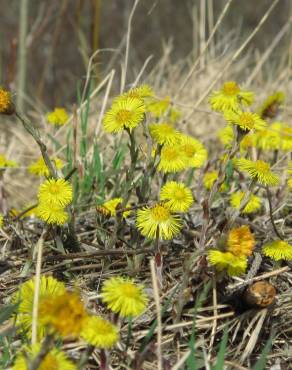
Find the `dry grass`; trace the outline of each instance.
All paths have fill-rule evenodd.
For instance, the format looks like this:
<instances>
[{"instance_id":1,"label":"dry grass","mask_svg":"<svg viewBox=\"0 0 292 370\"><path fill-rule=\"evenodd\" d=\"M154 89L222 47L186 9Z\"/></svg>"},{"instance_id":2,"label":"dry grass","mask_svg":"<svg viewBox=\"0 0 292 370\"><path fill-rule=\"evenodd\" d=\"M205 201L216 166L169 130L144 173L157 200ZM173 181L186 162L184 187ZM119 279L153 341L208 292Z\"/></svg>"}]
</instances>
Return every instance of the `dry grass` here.
<instances>
[{"instance_id":1,"label":"dry grass","mask_svg":"<svg viewBox=\"0 0 292 370\"><path fill-rule=\"evenodd\" d=\"M195 321L196 332L195 349L202 368L210 369L215 360L226 326L228 335L228 343L225 353L225 369L251 369L271 334L273 338L272 348L268 355L268 368L278 363L281 370L288 369L290 365L292 344L291 337L292 280L291 263L276 265L265 259L258 258L261 244L273 237L268 210L268 205L264 203L264 212L253 218L237 218L238 224L249 224L257 239L257 248L247 276L249 280L230 278L223 282L217 281L213 271L206 264L205 251L194 252L198 246L203 226L203 214L202 205L205 198L198 183L191 187L197 200L186 220L188 227L182 238L161 245L163 260L163 271L158 279L163 285L158 287L152 248L134 253L131 247L131 236L126 229L124 236L125 244L117 242L114 249L105 249L114 225L110 222L101 225L97 223L94 207L88 205L76 214L76 234L81 251L70 253L70 245L63 241L69 252L65 255L58 252L53 235L46 235L44 251L38 263L41 274L51 274L71 285L77 283L89 310L97 313L102 309L97 298L101 281L112 275L124 274L134 276L144 283L152 300L144 315L133 322L133 340L125 355L124 343L119 345L112 358L112 369L184 369L191 350L189 344L193 329L194 307L200 293L209 281L210 287L203 305L198 308ZM213 164L221 149L216 139L216 130L224 125L223 117L210 110L206 97L211 89L226 80L234 79L256 92L258 104L271 92L282 89L288 97L279 120L289 123L292 112L290 106L292 93L291 70L291 46L275 60L271 58L282 37L290 30L290 20L266 52L260 55L250 47L251 38L238 47L233 39L234 35L226 35L217 45L212 41L213 52L209 54L208 41L201 48L204 64L191 56L175 63L171 62L172 46L166 44L163 58L149 71L148 60L135 83L146 82L152 86L159 97L169 96L173 98L173 104L181 110L183 118L179 124L181 130L201 139L209 149L209 165ZM22 282L35 275L37 260L35 254L35 246L42 232L41 224L35 218L14 223L0 233L1 259L8 268L0 277L1 303L6 303ZM26 167L30 161L39 157L38 149L29 136L14 121L7 120L0 144L7 156L21 163L21 168L6 170L3 178L8 204L12 207L21 207L29 201L35 199L39 182L27 176ZM97 136L104 163L109 163L116 149L116 141L102 131L101 122L103 114L111 98L119 88L119 71L112 71L93 89L88 124L88 146L94 145L91 137ZM238 311L238 293L250 282L267 278L277 288L277 301L269 308ZM281 197L276 195L273 199L273 212L276 225L291 243L291 220L289 214L291 197ZM208 226L204 248L213 245L220 232L221 224L226 216L222 211L226 199L216 203L212 209L212 221ZM66 126L54 132L46 125L43 111L32 109L27 113L45 134L49 133L62 144L66 145ZM155 318L159 322L153 339L142 352L138 351ZM64 343L63 348L75 359L84 348L84 343ZM129 32L121 86L123 90L126 81L130 48ZM88 369L98 368L98 354L93 352ZM52 155L62 153L62 147L57 149L46 139ZM11 353L17 350L19 343L19 338L10 344ZM170 298L170 303L164 315L160 318L160 310ZM127 337L127 324L121 326L121 337ZM2 334L10 324L6 322L1 329ZM121 179L125 178L125 168L121 168ZM94 63L90 63L88 77L94 67ZM76 156L77 163L81 163L82 158ZM92 153L92 146L88 151L89 158ZM260 23L255 33L260 32ZM79 139L81 134L79 125L78 130ZM74 124L73 114L70 124Z\"/></svg>"}]
</instances>

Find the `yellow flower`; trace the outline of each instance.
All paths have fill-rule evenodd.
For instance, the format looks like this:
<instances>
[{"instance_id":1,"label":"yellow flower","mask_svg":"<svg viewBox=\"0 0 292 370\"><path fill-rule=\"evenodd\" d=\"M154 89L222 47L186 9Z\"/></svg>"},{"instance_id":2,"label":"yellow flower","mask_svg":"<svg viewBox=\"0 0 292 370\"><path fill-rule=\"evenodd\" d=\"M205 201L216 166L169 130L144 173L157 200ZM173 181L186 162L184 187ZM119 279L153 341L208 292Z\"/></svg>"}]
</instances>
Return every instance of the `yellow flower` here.
<instances>
[{"instance_id":1,"label":"yellow flower","mask_svg":"<svg viewBox=\"0 0 292 370\"><path fill-rule=\"evenodd\" d=\"M181 116L181 112L171 106L170 97L168 96L163 99L159 100L153 100L147 104L147 110L151 113L153 117L157 118L161 118L164 114L168 113L167 115L170 122L173 123Z\"/></svg>"},{"instance_id":2,"label":"yellow flower","mask_svg":"<svg viewBox=\"0 0 292 370\"><path fill-rule=\"evenodd\" d=\"M109 349L115 345L119 339L118 328L112 324L108 321L99 316L89 316L85 321L83 329L81 333L81 337L89 344L99 348Z\"/></svg>"},{"instance_id":3,"label":"yellow flower","mask_svg":"<svg viewBox=\"0 0 292 370\"><path fill-rule=\"evenodd\" d=\"M289 189L292 190L292 178L289 178L287 182Z\"/></svg>"},{"instance_id":4,"label":"yellow flower","mask_svg":"<svg viewBox=\"0 0 292 370\"><path fill-rule=\"evenodd\" d=\"M4 114L9 115L13 114L15 112L15 108L13 103L11 93L8 91L0 87L0 114Z\"/></svg>"},{"instance_id":5,"label":"yellow flower","mask_svg":"<svg viewBox=\"0 0 292 370\"><path fill-rule=\"evenodd\" d=\"M286 261L292 260L292 245L291 245L286 242L282 240L277 240L266 244L262 247L263 254L268 257L276 261L283 260L288 260Z\"/></svg>"},{"instance_id":6,"label":"yellow flower","mask_svg":"<svg viewBox=\"0 0 292 370\"><path fill-rule=\"evenodd\" d=\"M203 184L207 190L211 190L214 184L217 179L219 174L218 171L214 170L214 171L207 172L203 177ZM227 191L227 187L225 183L223 183L220 187L219 191L222 192Z\"/></svg>"},{"instance_id":7,"label":"yellow flower","mask_svg":"<svg viewBox=\"0 0 292 370\"><path fill-rule=\"evenodd\" d=\"M8 160L4 155L0 155L0 169L3 168L12 168L17 166L17 163L14 161Z\"/></svg>"},{"instance_id":8,"label":"yellow flower","mask_svg":"<svg viewBox=\"0 0 292 370\"><path fill-rule=\"evenodd\" d=\"M0 228L2 228L4 223L4 218L2 214L0 214Z\"/></svg>"},{"instance_id":9,"label":"yellow flower","mask_svg":"<svg viewBox=\"0 0 292 370\"><path fill-rule=\"evenodd\" d=\"M280 144L281 140L280 137L279 132L274 131L271 124L271 126L265 129L254 134L255 142L255 146L260 149L269 151L270 150L272 151L280 149Z\"/></svg>"},{"instance_id":10,"label":"yellow flower","mask_svg":"<svg viewBox=\"0 0 292 370\"><path fill-rule=\"evenodd\" d=\"M106 304L109 309L123 317L135 317L141 315L146 308L147 302L148 304L148 299L144 291L143 285L135 283L132 279L120 277L112 277L103 284L101 295L102 301Z\"/></svg>"},{"instance_id":11,"label":"yellow flower","mask_svg":"<svg viewBox=\"0 0 292 370\"><path fill-rule=\"evenodd\" d=\"M228 275L231 276L238 276L245 273L247 266L247 260L245 256L239 256L241 257L236 256L229 252L222 252L218 250L210 250L208 253L208 260L210 264L215 266L215 268L219 271L227 270Z\"/></svg>"},{"instance_id":12,"label":"yellow flower","mask_svg":"<svg viewBox=\"0 0 292 370\"><path fill-rule=\"evenodd\" d=\"M249 227L246 225L240 227L231 229L228 235L227 246L227 251L231 253L236 256L250 256L252 253L255 246L255 240L252 233L250 231Z\"/></svg>"},{"instance_id":13,"label":"yellow flower","mask_svg":"<svg viewBox=\"0 0 292 370\"><path fill-rule=\"evenodd\" d=\"M154 95L153 89L148 85L146 84L144 84L137 87L131 89L122 95L123 97L128 98L135 98L142 99L147 98L155 96Z\"/></svg>"},{"instance_id":14,"label":"yellow flower","mask_svg":"<svg viewBox=\"0 0 292 370\"><path fill-rule=\"evenodd\" d=\"M118 206L122 204L123 200L123 198L114 198L110 200L103 203L103 205L101 206L104 210L106 215L109 215L113 217L116 216L116 210ZM123 217L128 217L131 213L131 211L127 211L123 212ZM130 204L128 204L127 203L126 208L130 208Z\"/></svg>"},{"instance_id":15,"label":"yellow flower","mask_svg":"<svg viewBox=\"0 0 292 370\"><path fill-rule=\"evenodd\" d=\"M129 129L130 131L134 128L138 126L143 120L145 115L145 106L142 100L138 98L134 98L130 97L127 98L123 97L118 97L113 103L111 108L105 113L103 122L105 131L111 133L115 133L120 131L124 129Z\"/></svg>"},{"instance_id":16,"label":"yellow flower","mask_svg":"<svg viewBox=\"0 0 292 370\"><path fill-rule=\"evenodd\" d=\"M240 152L246 152L248 148L256 146L255 145L255 137L257 133L248 132L250 133L246 134L245 134L240 143ZM257 132L259 133L263 132L261 131Z\"/></svg>"},{"instance_id":17,"label":"yellow flower","mask_svg":"<svg viewBox=\"0 0 292 370\"><path fill-rule=\"evenodd\" d=\"M278 184L279 180L278 176L273 173L270 169L270 165L262 160L253 161L243 158L239 159L235 161L237 167L241 170L248 173L249 176L265 186L269 185L273 186Z\"/></svg>"},{"instance_id":18,"label":"yellow flower","mask_svg":"<svg viewBox=\"0 0 292 370\"><path fill-rule=\"evenodd\" d=\"M182 156L185 156L189 167L199 168L202 167L205 162L207 158L207 151L203 144L201 142L194 138L186 135L180 135L180 139L179 150Z\"/></svg>"},{"instance_id":19,"label":"yellow flower","mask_svg":"<svg viewBox=\"0 0 292 370\"><path fill-rule=\"evenodd\" d=\"M149 131L151 136L153 140L159 144L165 144L169 145L177 143L180 136L180 134L173 126L173 125L166 123L162 123L158 124L154 123L149 125Z\"/></svg>"},{"instance_id":20,"label":"yellow flower","mask_svg":"<svg viewBox=\"0 0 292 370\"><path fill-rule=\"evenodd\" d=\"M257 211L261 206L261 199L255 195L251 195L247 204L242 211L242 213L248 214ZM240 207L241 203L244 198L246 193L242 191L238 191L232 194L231 195L231 203L232 207L236 209L240 209Z\"/></svg>"},{"instance_id":21,"label":"yellow flower","mask_svg":"<svg viewBox=\"0 0 292 370\"><path fill-rule=\"evenodd\" d=\"M277 122L271 125L271 129L272 128L278 132L279 132L280 140L280 149L282 149L284 151L291 151L292 149L292 127L289 126L289 125Z\"/></svg>"},{"instance_id":22,"label":"yellow flower","mask_svg":"<svg viewBox=\"0 0 292 370\"><path fill-rule=\"evenodd\" d=\"M158 235L158 238L167 240L171 239L180 232L182 225L179 216L172 214L168 207L167 207L159 203L150 208L146 207L137 211L137 215L136 224L142 235L151 239L155 239Z\"/></svg>"},{"instance_id":23,"label":"yellow flower","mask_svg":"<svg viewBox=\"0 0 292 370\"><path fill-rule=\"evenodd\" d=\"M35 213L37 217L49 224L52 224L63 225L67 222L69 217L68 213L64 210L63 206L61 206L52 202L40 202L38 206L35 210Z\"/></svg>"},{"instance_id":24,"label":"yellow flower","mask_svg":"<svg viewBox=\"0 0 292 370\"><path fill-rule=\"evenodd\" d=\"M55 108L54 111L48 113L46 117L48 122L53 125L59 126L63 126L68 121L69 117L68 113L67 112L64 108Z\"/></svg>"},{"instance_id":25,"label":"yellow flower","mask_svg":"<svg viewBox=\"0 0 292 370\"><path fill-rule=\"evenodd\" d=\"M42 360L38 370L77 370L77 367L69 360L67 358L64 352L61 351L56 348L53 348L46 354ZM29 370L27 362L28 357L31 360L35 359L39 353L41 349L41 344L36 344L31 347L25 346L22 352L18 353L14 364L11 370Z\"/></svg>"},{"instance_id":26,"label":"yellow flower","mask_svg":"<svg viewBox=\"0 0 292 370\"><path fill-rule=\"evenodd\" d=\"M30 331L32 322L32 316L34 296L35 284L35 278L29 280L20 286L19 291L14 294L13 299L13 303L19 302L16 321L16 325L27 331L30 335ZM62 295L65 291L65 285L57 280L50 276L42 276L40 281L39 300L39 305L45 300L50 300L57 296ZM46 328L38 322L38 333L39 339L43 337L46 331Z\"/></svg>"},{"instance_id":27,"label":"yellow flower","mask_svg":"<svg viewBox=\"0 0 292 370\"><path fill-rule=\"evenodd\" d=\"M222 88L218 91L214 91L211 95L209 99L212 109L216 111L220 111L224 112L228 110L235 110L240 109L240 105L244 105L248 106L252 104L254 98L254 94L249 91L242 91L235 81L228 81L223 84Z\"/></svg>"},{"instance_id":28,"label":"yellow flower","mask_svg":"<svg viewBox=\"0 0 292 370\"><path fill-rule=\"evenodd\" d=\"M267 125L265 121L260 118L256 113L248 112L244 112L240 110L232 111L233 110L229 110L224 112L224 116L227 121L232 124L238 125L242 130L246 131L255 130L259 131L265 129Z\"/></svg>"},{"instance_id":29,"label":"yellow flower","mask_svg":"<svg viewBox=\"0 0 292 370\"><path fill-rule=\"evenodd\" d=\"M74 337L79 336L83 328L87 315L83 304L81 301L80 297L77 293L65 292L63 294L53 297L44 298L39 305L39 320L42 326L46 326L64 338L73 336Z\"/></svg>"},{"instance_id":30,"label":"yellow flower","mask_svg":"<svg viewBox=\"0 0 292 370\"><path fill-rule=\"evenodd\" d=\"M186 157L187 156L182 155L180 148L178 145L164 145L161 151L160 160L158 167L158 170L166 173L171 172L177 172L181 171L185 169L189 166L189 162Z\"/></svg>"},{"instance_id":31,"label":"yellow flower","mask_svg":"<svg viewBox=\"0 0 292 370\"><path fill-rule=\"evenodd\" d=\"M283 103L285 99L285 95L282 91L278 91L268 97L264 102L257 113L263 118L273 118L277 115L279 110L279 106Z\"/></svg>"},{"instance_id":32,"label":"yellow flower","mask_svg":"<svg viewBox=\"0 0 292 370\"><path fill-rule=\"evenodd\" d=\"M217 135L222 144L228 148L231 148L234 140L235 139L233 129L231 125L228 125L218 131Z\"/></svg>"},{"instance_id":33,"label":"yellow flower","mask_svg":"<svg viewBox=\"0 0 292 370\"><path fill-rule=\"evenodd\" d=\"M38 193L38 198L41 203L45 203L54 204L57 206L61 206L63 207L67 205L71 202L73 197L73 193L71 184L67 181L63 179L48 179L40 185Z\"/></svg>"},{"instance_id":34,"label":"yellow flower","mask_svg":"<svg viewBox=\"0 0 292 370\"><path fill-rule=\"evenodd\" d=\"M187 212L191 206L194 200L192 194L191 190L184 184L173 181L169 181L162 188L160 194L160 200L167 202L163 203L172 211L177 212Z\"/></svg>"},{"instance_id":35,"label":"yellow flower","mask_svg":"<svg viewBox=\"0 0 292 370\"><path fill-rule=\"evenodd\" d=\"M37 160L37 161L30 164L28 168L29 173L40 176L44 176L47 177L51 174L50 173L47 167L43 158L42 157ZM52 161L55 166L55 167L57 170L62 168L64 165L62 161L60 159L56 158L50 159Z\"/></svg>"}]
</instances>

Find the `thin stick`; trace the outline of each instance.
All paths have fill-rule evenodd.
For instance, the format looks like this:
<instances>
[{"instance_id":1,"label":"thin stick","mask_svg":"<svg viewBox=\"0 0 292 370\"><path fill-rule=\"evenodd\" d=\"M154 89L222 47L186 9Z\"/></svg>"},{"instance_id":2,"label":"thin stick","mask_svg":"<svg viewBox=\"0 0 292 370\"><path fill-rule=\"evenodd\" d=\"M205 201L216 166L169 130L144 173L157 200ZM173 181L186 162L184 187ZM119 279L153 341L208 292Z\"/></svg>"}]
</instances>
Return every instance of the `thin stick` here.
<instances>
[{"instance_id":1,"label":"thin stick","mask_svg":"<svg viewBox=\"0 0 292 370\"><path fill-rule=\"evenodd\" d=\"M272 208L271 194L269 189L267 185L266 189L267 197L268 198L269 210L270 220L275 233L282 241L283 239L283 237L279 232L274 221L273 213Z\"/></svg>"},{"instance_id":2,"label":"thin stick","mask_svg":"<svg viewBox=\"0 0 292 370\"><path fill-rule=\"evenodd\" d=\"M158 370L162 370L163 369L162 364L162 353L161 349L162 339L162 329L161 312L161 308L159 294L159 288L158 288L156 272L155 263L154 259L151 259L150 263L152 282L153 287L155 304L156 308L157 322L157 358L158 362L157 367Z\"/></svg>"},{"instance_id":3,"label":"thin stick","mask_svg":"<svg viewBox=\"0 0 292 370\"><path fill-rule=\"evenodd\" d=\"M32 331L31 344L33 345L37 343L37 328L38 312L39 294L40 286L41 270L42 258L43 250L44 238L46 231L46 229L44 229L36 245L37 251L37 255L36 270L35 279L34 296L33 301L32 322Z\"/></svg>"},{"instance_id":4,"label":"thin stick","mask_svg":"<svg viewBox=\"0 0 292 370\"><path fill-rule=\"evenodd\" d=\"M233 0L229 0L226 4L217 21L207 41L198 58L190 70L186 77L182 83L178 88L177 92L174 97L175 100L179 95L179 94L185 86L196 69L202 57L206 51L210 44L217 30L220 25L230 6Z\"/></svg>"},{"instance_id":5,"label":"thin stick","mask_svg":"<svg viewBox=\"0 0 292 370\"><path fill-rule=\"evenodd\" d=\"M129 52L130 44L130 40L132 24L132 20L137 6L139 2L139 0L135 0L133 7L129 16L128 23L128 27L126 45L125 60L123 74L122 72L121 84L121 88L120 92L122 93L124 90L126 82L126 78L128 66Z\"/></svg>"}]
</instances>

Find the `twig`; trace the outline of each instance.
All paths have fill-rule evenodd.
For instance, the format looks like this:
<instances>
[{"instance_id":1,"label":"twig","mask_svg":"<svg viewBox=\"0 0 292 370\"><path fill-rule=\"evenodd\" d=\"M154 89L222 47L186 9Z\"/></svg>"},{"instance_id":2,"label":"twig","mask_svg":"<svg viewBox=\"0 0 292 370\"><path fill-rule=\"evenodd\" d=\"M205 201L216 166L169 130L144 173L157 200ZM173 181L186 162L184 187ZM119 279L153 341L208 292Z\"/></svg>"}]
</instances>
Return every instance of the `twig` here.
<instances>
[{"instance_id":1,"label":"twig","mask_svg":"<svg viewBox=\"0 0 292 370\"><path fill-rule=\"evenodd\" d=\"M31 344L33 345L38 342L37 341L37 330L38 310L39 292L40 288L41 270L42 258L43 250L44 238L46 231L46 229L44 229L41 236L38 241L36 245L37 251L37 255L36 270L35 279L34 296L33 301L32 322L32 331Z\"/></svg>"},{"instance_id":2,"label":"twig","mask_svg":"<svg viewBox=\"0 0 292 370\"><path fill-rule=\"evenodd\" d=\"M272 208L271 194L268 186L266 187L267 199L268 197L269 210L270 220L275 233L282 241L283 239L283 237L279 232L275 224L273 215Z\"/></svg>"},{"instance_id":3,"label":"twig","mask_svg":"<svg viewBox=\"0 0 292 370\"><path fill-rule=\"evenodd\" d=\"M161 349L162 339L162 329L161 312L161 308L159 294L159 288L158 288L156 272L155 263L154 259L151 259L150 263L152 282L153 287L155 304L156 308L157 322L157 361L158 359L157 368L158 370L162 370L163 369L162 364L162 353Z\"/></svg>"}]
</instances>

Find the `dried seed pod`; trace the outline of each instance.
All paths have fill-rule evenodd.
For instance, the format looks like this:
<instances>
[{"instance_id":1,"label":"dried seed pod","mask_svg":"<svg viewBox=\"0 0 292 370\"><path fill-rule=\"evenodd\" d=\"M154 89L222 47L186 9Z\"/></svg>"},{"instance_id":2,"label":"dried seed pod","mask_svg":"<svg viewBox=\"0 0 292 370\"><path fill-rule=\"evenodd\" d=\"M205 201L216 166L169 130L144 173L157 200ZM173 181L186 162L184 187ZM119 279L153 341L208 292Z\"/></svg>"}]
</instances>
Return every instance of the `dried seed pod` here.
<instances>
[{"instance_id":1,"label":"dried seed pod","mask_svg":"<svg viewBox=\"0 0 292 370\"><path fill-rule=\"evenodd\" d=\"M255 307L259 307L263 308L268 306L272 304L274 302L276 294L276 290L274 286L266 281L258 281L249 286L246 290L243 297L244 297L244 301L250 306Z\"/></svg>"}]
</instances>

